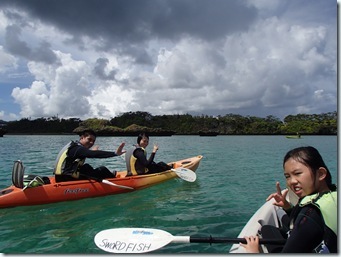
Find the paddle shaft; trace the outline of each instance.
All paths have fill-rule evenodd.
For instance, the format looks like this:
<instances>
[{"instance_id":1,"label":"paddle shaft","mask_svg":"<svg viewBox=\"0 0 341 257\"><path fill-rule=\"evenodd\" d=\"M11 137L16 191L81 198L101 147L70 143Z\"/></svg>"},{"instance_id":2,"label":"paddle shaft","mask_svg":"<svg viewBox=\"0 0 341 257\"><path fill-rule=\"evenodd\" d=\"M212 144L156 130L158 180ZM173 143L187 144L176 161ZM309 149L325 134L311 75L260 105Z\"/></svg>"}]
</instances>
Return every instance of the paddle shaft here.
<instances>
[{"instance_id":1,"label":"paddle shaft","mask_svg":"<svg viewBox=\"0 0 341 257\"><path fill-rule=\"evenodd\" d=\"M245 238L235 238L215 237L203 237L183 236L173 236L172 244L173 243L223 243L241 243L246 244L246 242ZM280 245L284 245L286 241L285 239L259 239L259 243L261 244Z\"/></svg>"},{"instance_id":2,"label":"paddle shaft","mask_svg":"<svg viewBox=\"0 0 341 257\"><path fill-rule=\"evenodd\" d=\"M133 190L134 188L126 186L116 184L105 179L102 179L94 177L88 175L82 174L84 176L88 178L89 179L95 180L95 181L103 183L109 185L122 188L127 189Z\"/></svg>"}]
</instances>

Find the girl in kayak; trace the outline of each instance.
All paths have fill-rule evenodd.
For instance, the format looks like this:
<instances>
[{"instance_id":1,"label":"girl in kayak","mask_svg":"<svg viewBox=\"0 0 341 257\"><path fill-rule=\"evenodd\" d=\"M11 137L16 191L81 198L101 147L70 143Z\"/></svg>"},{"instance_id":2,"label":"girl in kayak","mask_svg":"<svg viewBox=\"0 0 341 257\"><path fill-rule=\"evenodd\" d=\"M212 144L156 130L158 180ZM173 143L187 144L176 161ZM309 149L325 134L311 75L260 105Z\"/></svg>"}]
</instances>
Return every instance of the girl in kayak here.
<instances>
[{"instance_id":1,"label":"girl in kayak","mask_svg":"<svg viewBox=\"0 0 341 257\"><path fill-rule=\"evenodd\" d=\"M287 241L281 251L283 253L337 253L337 194L336 187L332 182L331 175L320 154L313 146L296 148L288 152L284 158L283 165L287 185L299 198L297 205L293 207L286 199L288 188L283 194L278 181L276 184L277 192L270 195L266 200L275 199L274 205L281 207L290 215L290 222ZM248 253L259 253L259 240L258 236L245 237L247 244L239 244L244 247Z\"/></svg>"},{"instance_id":2,"label":"girl in kayak","mask_svg":"<svg viewBox=\"0 0 341 257\"><path fill-rule=\"evenodd\" d=\"M102 166L95 169L89 164L84 164L86 158L106 158L118 156L124 153L123 148L125 144L123 143L118 147L116 152L98 150L98 146L91 149L96 141L96 133L92 130L85 130L81 133L79 141L72 141L65 146L63 148L58 155L55 164L54 169L54 173L56 181L57 182L79 179L90 179L88 178L97 179L114 178L115 174L108 170L106 167Z\"/></svg>"},{"instance_id":3,"label":"girl in kayak","mask_svg":"<svg viewBox=\"0 0 341 257\"><path fill-rule=\"evenodd\" d=\"M155 155L158 150L158 145L156 144L154 145L153 150L148 160L146 156L147 156L146 148L149 143L149 136L145 133L140 133L137 139L137 145L127 151L125 157L127 169L127 176L149 174L170 170L172 167L163 162L155 163L154 161Z\"/></svg>"}]
</instances>

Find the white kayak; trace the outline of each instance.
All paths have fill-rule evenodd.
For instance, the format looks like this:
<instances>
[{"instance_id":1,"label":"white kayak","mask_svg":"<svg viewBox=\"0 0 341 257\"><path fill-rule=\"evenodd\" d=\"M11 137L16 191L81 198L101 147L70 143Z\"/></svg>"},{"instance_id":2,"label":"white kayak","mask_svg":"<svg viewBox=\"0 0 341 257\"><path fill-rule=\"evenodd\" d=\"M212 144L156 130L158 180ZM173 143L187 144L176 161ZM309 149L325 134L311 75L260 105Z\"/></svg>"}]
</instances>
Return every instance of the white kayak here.
<instances>
[{"instance_id":1,"label":"white kayak","mask_svg":"<svg viewBox=\"0 0 341 257\"><path fill-rule=\"evenodd\" d=\"M244 227L238 236L238 238L243 238L246 236L254 236L258 235L262 239L261 230L262 226L267 225L271 225L280 228L282 225L282 220L286 214L283 209L273 205L274 200L272 200L265 202L254 214L249 220ZM228 253L246 253L245 248L237 244L233 244ZM294 205L297 203L298 199L296 195L290 190L287 196L288 201ZM267 253L271 252L269 248L272 246L261 245L261 250L263 253ZM276 247L275 245L271 247Z\"/></svg>"}]
</instances>

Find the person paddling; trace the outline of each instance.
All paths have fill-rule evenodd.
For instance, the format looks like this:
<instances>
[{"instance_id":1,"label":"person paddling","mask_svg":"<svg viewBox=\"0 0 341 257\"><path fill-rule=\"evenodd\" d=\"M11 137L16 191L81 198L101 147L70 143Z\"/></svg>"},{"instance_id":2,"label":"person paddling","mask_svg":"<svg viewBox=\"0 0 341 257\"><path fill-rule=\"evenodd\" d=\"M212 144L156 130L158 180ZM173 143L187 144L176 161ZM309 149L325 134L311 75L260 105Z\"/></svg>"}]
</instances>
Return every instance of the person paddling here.
<instances>
[{"instance_id":1,"label":"person paddling","mask_svg":"<svg viewBox=\"0 0 341 257\"><path fill-rule=\"evenodd\" d=\"M56 160L53 173L57 182L82 179L96 179L115 178L115 172L111 172L109 169L104 166L101 166L95 169L90 165L85 163L86 158L108 158L117 156L121 155L126 152L123 149L125 143L121 143L116 152L110 151L106 151L98 150L97 146L92 149L96 140L96 134L92 129L88 129L83 131L80 135L79 141L72 141L65 145L59 153Z\"/></svg>"},{"instance_id":2,"label":"person paddling","mask_svg":"<svg viewBox=\"0 0 341 257\"><path fill-rule=\"evenodd\" d=\"M312 146L295 148L285 155L283 163L284 171L284 175L286 179L287 187L291 189L299 198L298 203L293 207L286 199L288 189L282 192L279 182L276 183L277 192L270 194L267 200L274 199L274 205L281 207L290 215L290 220L288 236L286 243L281 251L283 253L337 253L337 194L336 187L332 182L332 177L319 152ZM250 253L259 253L259 240L258 236L245 237L247 244L240 244Z\"/></svg>"}]
</instances>

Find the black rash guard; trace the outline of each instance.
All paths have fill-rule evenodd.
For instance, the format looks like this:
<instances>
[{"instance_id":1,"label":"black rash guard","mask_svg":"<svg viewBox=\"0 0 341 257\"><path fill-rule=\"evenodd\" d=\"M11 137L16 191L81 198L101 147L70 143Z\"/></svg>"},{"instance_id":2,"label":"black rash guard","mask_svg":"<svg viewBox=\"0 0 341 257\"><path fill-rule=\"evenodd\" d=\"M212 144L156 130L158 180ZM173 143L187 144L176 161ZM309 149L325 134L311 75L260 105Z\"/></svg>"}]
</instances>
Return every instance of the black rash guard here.
<instances>
[{"instance_id":1,"label":"black rash guard","mask_svg":"<svg viewBox=\"0 0 341 257\"><path fill-rule=\"evenodd\" d=\"M321 212L318 208L310 205L300 208L296 205L291 212L291 217L296 216L294 223L294 227L291 231L288 239L282 250L282 253L312 253L317 246L322 242L324 235L324 223ZM298 212L297 216L294 214Z\"/></svg>"},{"instance_id":2,"label":"black rash guard","mask_svg":"<svg viewBox=\"0 0 341 257\"><path fill-rule=\"evenodd\" d=\"M116 152L97 150L91 150L81 145L79 145L77 144L69 149L68 152L68 157L71 158L75 159L79 158L83 159L84 158L107 158L117 156Z\"/></svg>"},{"instance_id":3,"label":"black rash guard","mask_svg":"<svg viewBox=\"0 0 341 257\"><path fill-rule=\"evenodd\" d=\"M106 178L115 176L105 167L103 165L95 170L90 164L85 164L78 168L78 164L77 159L81 159L85 160L87 158L107 158L117 156L116 152L97 150L91 150L87 148L82 145L77 141L72 143L68 150L66 159L65 160L65 166L61 175L56 175L56 182L67 181L73 178L70 176L78 169L82 175L87 175L92 177L101 178Z\"/></svg>"},{"instance_id":4,"label":"black rash guard","mask_svg":"<svg viewBox=\"0 0 341 257\"><path fill-rule=\"evenodd\" d=\"M152 152L148 160L147 159L145 153L141 148L137 148L134 152L133 155L138 159L136 160L145 167L147 167L153 163L155 155L156 154Z\"/></svg>"}]
</instances>

